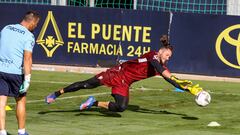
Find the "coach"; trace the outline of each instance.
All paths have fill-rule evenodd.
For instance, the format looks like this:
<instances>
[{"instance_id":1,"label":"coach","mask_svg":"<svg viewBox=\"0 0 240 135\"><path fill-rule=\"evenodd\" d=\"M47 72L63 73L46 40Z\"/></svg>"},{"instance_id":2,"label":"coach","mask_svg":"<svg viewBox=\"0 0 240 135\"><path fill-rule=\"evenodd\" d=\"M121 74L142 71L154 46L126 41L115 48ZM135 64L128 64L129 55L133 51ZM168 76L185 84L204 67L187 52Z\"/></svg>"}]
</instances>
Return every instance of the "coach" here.
<instances>
[{"instance_id":1,"label":"coach","mask_svg":"<svg viewBox=\"0 0 240 135\"><path fill-rule=\"evenodd\" d=\"M38 13L34 11L29 11L24 15L23 19L20 24L12 24L5 26L2 30L0 34L0 135L7 135L7 131L5 129L5 121L6 113L5 108L7 101L7 97L14 97L17 103L16 108L16 115L18 123L18 135L29 135L25 130L26 108L26 93L28 88L30 84L31 73L32 59L32 51L35 43L35 39L32 31L36 28L39 21L40 17Z\"/></svg>"}]
</instances>

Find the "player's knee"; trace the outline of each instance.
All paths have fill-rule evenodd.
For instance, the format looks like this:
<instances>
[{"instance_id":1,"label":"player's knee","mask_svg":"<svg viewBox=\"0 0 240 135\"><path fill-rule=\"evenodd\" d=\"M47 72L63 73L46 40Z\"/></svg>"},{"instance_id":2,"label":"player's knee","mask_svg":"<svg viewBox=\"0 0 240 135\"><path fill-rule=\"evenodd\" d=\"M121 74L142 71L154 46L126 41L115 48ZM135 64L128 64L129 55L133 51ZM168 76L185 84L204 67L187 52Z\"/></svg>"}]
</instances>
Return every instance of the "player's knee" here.
<instances>
[{"instance_id":1,"label":"player's knee","mask_svg":"<svg viewBox=\"0 0 240 135\"><path fill-rule=\"evenodd\" d=\"M127 109L127 105L119 105L118 112L122 112L126 110Z\"/></svg>"},{"instance_id":2,"label":"player's knee","mask_svg":"<svg viewBox=\"0 0 240 135\"><path fill-rule=\"evenodd\" d=\"M112 102L110 102L109 105L109 110L115 112L122 112L126 110L127 109L127 105L123 104L124 105L120 105L116 103Z\"/></svg>"}]
</instances>

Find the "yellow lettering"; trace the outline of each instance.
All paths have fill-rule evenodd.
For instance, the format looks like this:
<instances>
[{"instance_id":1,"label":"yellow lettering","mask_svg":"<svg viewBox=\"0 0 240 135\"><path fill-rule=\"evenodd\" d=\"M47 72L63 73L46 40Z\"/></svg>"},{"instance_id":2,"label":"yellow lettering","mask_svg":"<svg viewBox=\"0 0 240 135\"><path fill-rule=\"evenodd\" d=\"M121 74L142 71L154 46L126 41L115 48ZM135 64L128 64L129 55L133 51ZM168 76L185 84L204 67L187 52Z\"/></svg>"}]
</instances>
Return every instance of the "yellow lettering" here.
<instances>
[{"instance_id":1,"label":"yellow lettering","mask_svg":"<svg viewBox=\"0 0 240 135\"><path fill-rule=\"evenodd\" d=\"M75 32L75 28L74 28L76 25L77 24L73 22L69 22L68 25L68 38L76 38L76 35L72 33Z\"/></svg>"},{"instance_id":2,"label":"yellow lettering","mask_svg":"<svg viewBox=\"0 0 240 135\"><path fill-rule=\"evenodd\" d=\"M105 45L103 44L101 44L99 54L103 54L101 53L106 54Z\"/></svg>"},{"instance_id":3,"label":"yellow lettering","mask_svg":"<svg viewBox=\"0 0 240 135\"><path fill-rule=\"evenodd\" d=\"M107 47L107 53L108 55L112 55L113 53L113 45L111 44L110 43Z\"/></svg>"},{"instance_id":4,"label":"yellow lettering","mask_svg":"<svg viewBox=\"0 0 240 135\"><path fill-rule=\"evenodd\" d=\"M147 31L151 31L151 27L144 27L143 30L142 42L149 43L152 41L147 37L150 37L150 32Z\"/></svg>"},{"instance_id":5,"label":"yellow lettering","mask_svg":"<svg viewBox=\"0 0 240 135\"><path fill-rule=\"evenodd\" d=\"M113 51L115 56L116 54L117 56L116 52L117 54L117 47L119 46L114 45Z\"/></svg>"},{"instance_id":6,"label":"yellow lettering","mask_svg":"<svg viewBox=\"0 0 240 135\"><path fill-rule=\"evenodd\" d=\"M113 36L113 40L118 41L122 40L121 39L120 35L120 31L121 25L114 25Z\"/></svg>"},{"instance_id":7,"label":"yellow lettering","mask_svg":"<svg viewBox=\"0 0 240 135\"><path fill-rule=\"evenodd\" d=\"M72 44L73 46L73 42L68 42L68 50L67 48L68 51L66 52L70 53L70 52L73 47Z\"/></svg>"},{"instance_id":8,"label":"yellow lettering","mask_svg":"<svg viewBox=\"0 0 240 135\"><path fill-rule=\"evenodd\" d=\"M85 35L82 34L82 23L78 23L78 38L83 39L85 38Z\"/></svg>"},{"instance_id":9,"label":"yellow lettering","mask_svg":"<svg viewBox=\"0 0 240 135\"><path fill-rule=\"evenodd\" d=\"M109 40L111 37L111 26L109 23L108 28L106 28L106 24L103 24L102 29L102 35L104 40Z\"/></svg>"},{"instance_id":10,"label":"yellow lettering","mask_svg":"<svg viewBox=\"0 0 240 135\"><path fill-rule=\"evenodd\" d=\"M89 50L90 54L98 54L98 45L99 47L98 43L92 44L94 43L90 43L90 49L89 47L90 51Z\"/></svg>"},{"instance_id":11,"label":"yellow lettering","mask_svg":"<svg viewBox=\"0 0 240 135\"><path fill-rule=\"evenodd\" d=\"M127 49L130 51L127 53L127 56L132 57L134 56L134 46L130 45L129 45Z\"/></svg>"},{"instance_id":12,"label":"yellow lettering","mask_svg":"<svg viewBox=\"0 0 240 135\"><path fill-rule=\"evenodd\" d=\"M82 43L78 42L68 42L68 53L75 53L90 54L107 55L114 55L123 56L123 52L122 47L121 45L111 44L106 44L92 43L80 42Z\"/></svg>"},{"instance_id":13,"label":"yellow lettering","mask_svg":"<svg viewBox=\"0 0 240 135\"><path fill-rule=\"evenodd\" d=\"M141 46L138 46L136 50L135 48L134 55L137 55L139 58L141 55Z\"/></svg>"},{"instance_id":14,"label":"yellow lettering","mask_svg":"<svg viewBox=\"0 0 240 135\"><path fill-rule=\"evenodd\" d=\"M76 42L74 46L73 53L77 52L80 53L80 48L78 42Z\"/></svg>"},{"instance_id":15,"label":"yellow lettering","mask_svg":"<svg viewBox=\"0 0 240 135\"><path fill-rule=\"evenodd\" d=\"M123 40L124 42L126 37L127 41L131 41L132 27L133 26L129 26L129 29L128 26L124 25L123 25L122 32L122 42Z\"/></svg>"},{"instance_id":16,"label":"yellow lettering","mask_svg":"<svg viewBox=\"0 0 240 135\"><path fill-rule=\"evenodd\" d=\"M123 56L122 46L120 45L119 44L117 50L116 55L121 56Z\"/></svg>"},{"instance_id":17,"label":"yellow lettering","mask_svg":"<svg viewBox=\"0 0 240 135\"><path fill-rule=\"evenodd\" d=\"M143 29L142 28L141 26L134 26L134 28L133 28L135 31L135 40L133 41L138 42L139 40L139 31Z\"/></svg>"},{"instance_id":18,"label":"yellow lettering","mask_svg":"<svg viewBox=\"0 0 240 135\"><path fill-rule=\"evenodd\" d=\"M97 33L98 34L100 31L100 25L98 24L92 24L92 28L91 37L93 39L97 38L95 37Z\"/></svg>"},{"instance_id":19,"label":"yellow lettering","mask_svg":"<svg viewBox=\"0 0 240 135\"><path fill-rule=\"evenodd\" d=\"M146 52L150 52L151 48L149 47L143 47L143 54L148 53Z\"/></svg>"},{"instance_id":20,"label":"yellow lettering","mask_svg":"<svg viewBox=\"0 0 240 135\"><path fill-rule=\"evenodd\" d=\"M88 53L88 44L86 43L82 43L81 46L81 52L84 53Z\"/></svg>"}]
</instances>

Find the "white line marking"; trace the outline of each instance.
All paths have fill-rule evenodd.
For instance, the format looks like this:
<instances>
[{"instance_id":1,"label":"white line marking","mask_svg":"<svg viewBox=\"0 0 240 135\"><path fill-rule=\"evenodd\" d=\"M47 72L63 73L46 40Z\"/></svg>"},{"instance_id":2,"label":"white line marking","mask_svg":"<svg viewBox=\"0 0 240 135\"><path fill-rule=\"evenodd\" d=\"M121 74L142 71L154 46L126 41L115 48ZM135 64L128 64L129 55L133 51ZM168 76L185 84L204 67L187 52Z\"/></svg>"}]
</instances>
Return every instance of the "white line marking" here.
<instances>
[{"instance_id":1,"label":"white line marking","mask_svg":"<svg viewBox=\"0 0 240 135\"><path fill-rule=\"evenodd\" d=\"M59 100L63 100L77 98L81 98L91 96L99 96L104 95L111 94L111 91L107 92L97 93L82 95L75 96L61 97L56 99ZM139 88L133 88L129 90L132 91L139 90L142 91L164 91L163 89L149 88L141 87ZM213 94L217 94L222 95L220 94L229 95L240 96L240 94L232 93L224 93L216 92L212 92L209 90L207 90L208 92ZM26 102L28 103L38 103L40 102L45 103L44 99L40 99L42 100L30 100ZM8 103L8 105L14 105L17 103L13 102L12 103ZM64 83L66 83L65 81Z\"/></svg>"},{"instance_id":2,"label":"white line marking","mask_svg":"<svg viewBox=\"0 0 240 135\"><path fill-rule=\"evenodd\" d=\"M33 80L32 82L42 83L46 83L59 84L71 84L74 82L64 82L50 81L45 81ZM206 90L207 92L215 94L218 94L231 95L239 96L240 94L234 93L225 93L217 92L213 92L210 90ZM134 89L143 90L163 90L161 89L155 89L149 88L142 87L138 88L134 88Z\"/></svg>"},{"instance_id":3,"label":"white line marking","mask_svg":"<svg viewBox=\"0 0 240 135\"><path fill-rule=\"evenodd\" d=\"M79 98L91 96L98 96L103 95L110 94L110 92L104 92L102 93L89 94L83 95L73 96L65 97L57 98L57 100L63 100L68 99ZM43 102L44 104L45 100L46 99L42 99L40 100L30 100L26 102L29 103L34 103ZM15 103L7 103L10 105L17 104Z\"/></svg>"},{"instance_id":4,"label":"white line marking","mask_svg":"<svg viewBox=\"0 0 240 135\"><path fill-rule=\"evenodd\" d=\"M96 93L83 95L74 96L62 97L56 99L59 100L63 100L68 99L79 98L91 96L99 96L104 95L111 94L110 90L109 92ZM156 90L160 91L163 91L163 89L155 89L143 88L144 87L140 88L130 89L130 91L138 90L147 91L158 91ZM29 103L34 103L43 102L44 104L45 100L46 99L41 99L39 100L30 100L26 102ZM17 103L13 102L12 103L8 103L8 105L14 105Z\"/></svg>"},{"instance_id":5,"label":"white line marking","mask_svg":"<svg viewBox=\"0 0 240 135\"><path fill-rule=\"evenodd\" d=\"M56 81L43 81L37 80L33 80L30 82L39 83L45 83L58 84L72 84L74 82L62 82L58 81L60 82Z\"/></svg>"}]
</instances>

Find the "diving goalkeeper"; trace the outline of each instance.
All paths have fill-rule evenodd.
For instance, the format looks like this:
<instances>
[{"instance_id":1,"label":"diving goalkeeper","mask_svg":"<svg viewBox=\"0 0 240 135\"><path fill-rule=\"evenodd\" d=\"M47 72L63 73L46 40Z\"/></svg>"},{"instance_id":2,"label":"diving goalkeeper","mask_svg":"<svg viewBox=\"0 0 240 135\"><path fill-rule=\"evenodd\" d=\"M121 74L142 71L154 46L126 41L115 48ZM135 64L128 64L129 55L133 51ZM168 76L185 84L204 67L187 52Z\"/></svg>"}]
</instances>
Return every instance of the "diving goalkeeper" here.
<instances>
[{"instance_id":1,"label":"diving goalkeeper","mask_svg":"<svg viewBox=\"0 0 240 135\"><path fill-rule=\"evenodd\" d=\"M117 112L123 112L127 108L129 100L129 88L131 84L137 81L145 79L156 75L160 75L168 82L176 87L184 90L189 92L194 95L196 95L203 89L197 85L193 85L191 81L179 79L171 74L166 65L167 62L172 55L173 47L169 43L167 35L163 35L160 39L162 45L159 51L151 51L143 55L139 59L130 60L109 69L104 72L102 72L87 80L83 81L76 82L66 87L48 95L45 99L46 103L50 104L56 100L56 98L65 93L77 91L83 89L90 89L95 88L99 86L104 85L108 86L112 88L112 95L115 101L116 102L108 101L106 102L98 101L92 96L88 97L86 101L80 105L80 110L88 109L94 106L105 108L110 111Z\"/></svg>"}]
</instances>

